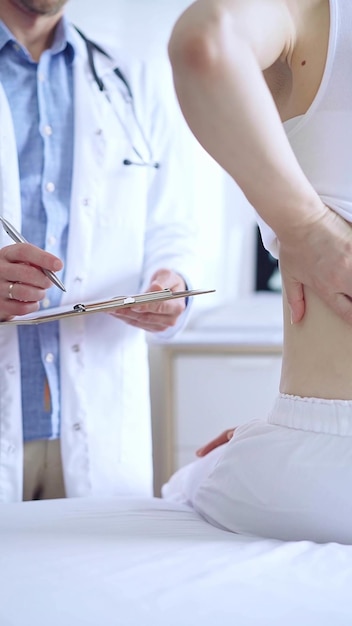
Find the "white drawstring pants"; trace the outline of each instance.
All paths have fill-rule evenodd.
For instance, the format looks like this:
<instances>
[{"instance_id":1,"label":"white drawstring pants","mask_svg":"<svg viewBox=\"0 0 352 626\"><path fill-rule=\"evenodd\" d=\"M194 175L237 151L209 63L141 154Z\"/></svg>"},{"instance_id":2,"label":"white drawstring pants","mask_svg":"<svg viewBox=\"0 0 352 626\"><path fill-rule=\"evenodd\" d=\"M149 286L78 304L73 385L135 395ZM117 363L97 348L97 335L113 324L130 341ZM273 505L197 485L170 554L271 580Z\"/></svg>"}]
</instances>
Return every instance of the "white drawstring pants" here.
<instances>
[{"instance_id":1,"label":"white drawstring pants","mask_svg":"<svg viewBox=\"0 0 352 626\"><path fill-rule=\"evenodd\" d=\"M254 421L238 427L231 441L177 472L163 488L163 497L189 503L212 524L237 533L288 540L311 540L317 542L352 543L352 402L280 395L267 419L263 421Z\"/></svg>"}]
</instances>

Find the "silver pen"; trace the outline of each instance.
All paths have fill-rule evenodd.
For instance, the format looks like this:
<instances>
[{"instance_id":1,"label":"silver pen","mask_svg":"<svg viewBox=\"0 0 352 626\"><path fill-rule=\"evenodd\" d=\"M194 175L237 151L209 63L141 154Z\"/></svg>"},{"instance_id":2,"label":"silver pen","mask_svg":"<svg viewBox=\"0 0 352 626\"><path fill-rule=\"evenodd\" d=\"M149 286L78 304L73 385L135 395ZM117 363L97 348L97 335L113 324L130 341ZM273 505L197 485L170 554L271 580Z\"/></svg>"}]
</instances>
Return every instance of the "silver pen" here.
<instances>
[{"instance_id":1,"label":"silver pen","mask_svg":"<svg viewBox=\"0 0 352 626\"><path fill-rule=\"evenodd\" d=\"M28 243L28 241L17 231L13 225L9 223L6 219L0 216L0 220L5 231L16 243ZM65 287L59 279L54 272L43 268L41 268L44 274L59 288L63 291L66 291Z\"/></svg>"}]
</instances>

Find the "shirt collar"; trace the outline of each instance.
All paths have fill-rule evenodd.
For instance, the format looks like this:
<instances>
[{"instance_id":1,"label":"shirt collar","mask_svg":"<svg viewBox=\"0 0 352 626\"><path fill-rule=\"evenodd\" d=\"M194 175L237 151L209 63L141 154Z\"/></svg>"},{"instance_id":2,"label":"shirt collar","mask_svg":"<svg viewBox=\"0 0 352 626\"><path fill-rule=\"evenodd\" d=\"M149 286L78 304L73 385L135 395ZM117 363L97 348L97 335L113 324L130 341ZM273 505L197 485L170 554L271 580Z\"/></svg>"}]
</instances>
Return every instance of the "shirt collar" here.
<instances>
[{"instance_id":1,"label":"shirt collar","mask_svg":"<svg viewBox=\"0 0 352 626\"><path fill-rule=\"evenodd\" d=\"M12 33L11 32L1 20L0 21L0 52L5 47L7 43L16 41Z\"/></svg>"},{"instance_id":2,"label":"shirt collar","mask_svg":"<svg viewBox=\"0 0 352 626\"><path fill-rule=\"evenodd\" d=\"M58 54L64 52L69 62L73 61L75 52L72 34L68 22L65 17L62 17L56 28L53 42L50 50L52 55ZM8 43L18 43L19 46L24 49L22 45L18 42L13 34L0 19L0 53Z\"/></svg>"},{"instance_id":3,"label":"shirt collar","mask_svg":"<svg viewBox=\"0 0 352 626\"><path fill-rule=\"evenodd\" d=\"M74 47L72 35L69 26L67 19L63 16L57 25L56 29L53 43L52 44L51 51L52 55L57 54L61 52L65 52L69 61L72 62L74 57L75 52Z\"/></svg>"}]
</instances>

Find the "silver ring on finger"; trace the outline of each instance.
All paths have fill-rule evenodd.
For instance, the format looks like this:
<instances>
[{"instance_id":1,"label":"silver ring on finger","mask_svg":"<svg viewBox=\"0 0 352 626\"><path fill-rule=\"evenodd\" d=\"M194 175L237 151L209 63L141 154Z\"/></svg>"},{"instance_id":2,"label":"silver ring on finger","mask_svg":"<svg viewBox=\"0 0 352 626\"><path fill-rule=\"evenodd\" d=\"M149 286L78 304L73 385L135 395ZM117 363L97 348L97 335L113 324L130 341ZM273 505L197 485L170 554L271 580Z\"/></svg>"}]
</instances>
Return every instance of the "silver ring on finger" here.
<instances>
[{"instance_id":1,"label":"silver ring on finger","mask_svg":"<svg viewBox=\"0 0 352 626\"><path fill-rule=\"evenodd\" d=\"M14 299L13 293L14 283L10 283L9 285L8 292L8 298L12 300L13 299Z\"/></svg>"}]
</instances>

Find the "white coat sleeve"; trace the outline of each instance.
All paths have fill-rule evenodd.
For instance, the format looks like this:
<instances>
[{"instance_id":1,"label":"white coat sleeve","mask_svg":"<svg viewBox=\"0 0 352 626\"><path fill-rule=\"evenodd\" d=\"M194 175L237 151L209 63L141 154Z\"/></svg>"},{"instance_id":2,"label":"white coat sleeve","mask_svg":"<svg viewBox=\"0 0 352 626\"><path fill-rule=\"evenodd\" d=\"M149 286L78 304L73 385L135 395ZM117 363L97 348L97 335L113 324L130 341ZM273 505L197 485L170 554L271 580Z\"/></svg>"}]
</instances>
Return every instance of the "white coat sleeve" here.
<instances>
[{"instance_id":1,"label":"white coat sleeve","mask_svg":"<svg viewBox=\"0 0 352 626\"><path fill-rule=\"evenodd\" d=\"M152 85L159 73L158 83L162 88L162 93L156 88L153 97L154 103L150 118L151 122L150 134L153 157L161 164L159 169L151 170L148 204L147 226L145 236L145 248L142 290L147 289L152 273L161 268L171 268L183 277L188 288L197 288L197 261L195 252L196 222L194 206L194 175L192 153L194 139L191 135L180 111L170 81L170 89L165 88L167 81L160 76L160 70L155 68ZM159 340L169 338L184 327L190 312L192 302L190 298L185 312L180 318L176 326L158 335ZM169 68L165 68L166 75Z\"/></svg>"}]
</instances>

